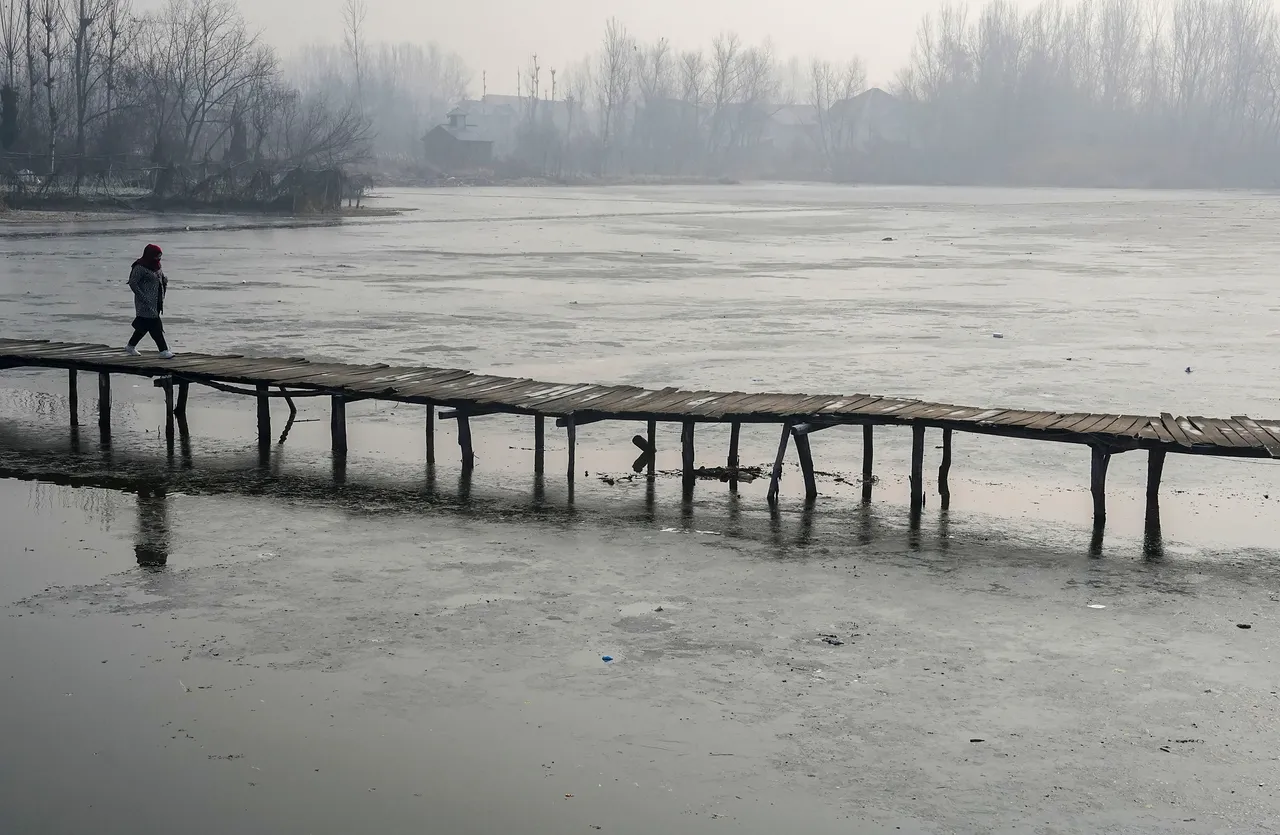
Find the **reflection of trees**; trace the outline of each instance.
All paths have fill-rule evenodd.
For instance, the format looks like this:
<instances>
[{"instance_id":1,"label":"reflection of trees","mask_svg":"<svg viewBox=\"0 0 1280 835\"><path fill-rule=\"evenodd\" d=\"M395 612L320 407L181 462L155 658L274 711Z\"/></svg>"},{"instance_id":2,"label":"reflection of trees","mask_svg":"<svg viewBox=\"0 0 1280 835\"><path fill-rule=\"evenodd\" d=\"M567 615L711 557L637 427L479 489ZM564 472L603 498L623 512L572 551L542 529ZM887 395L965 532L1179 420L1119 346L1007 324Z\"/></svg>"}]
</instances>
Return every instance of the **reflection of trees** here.
<instances>
[{"instance_id":1,"label":"reflection of trees","mask_svg":"<svg viewBox=\"0 0 1280 835\"><path fill-rule=\"evenodd\" d=\"M31 482L28 494L28 508L37 513L46 512L53 508L66 509L77 509L98 520L104 529L109 527L116 517L121 497L118 493L110 490L89 488L72 488L44 482Z\"/></svg>"}]
</instances>

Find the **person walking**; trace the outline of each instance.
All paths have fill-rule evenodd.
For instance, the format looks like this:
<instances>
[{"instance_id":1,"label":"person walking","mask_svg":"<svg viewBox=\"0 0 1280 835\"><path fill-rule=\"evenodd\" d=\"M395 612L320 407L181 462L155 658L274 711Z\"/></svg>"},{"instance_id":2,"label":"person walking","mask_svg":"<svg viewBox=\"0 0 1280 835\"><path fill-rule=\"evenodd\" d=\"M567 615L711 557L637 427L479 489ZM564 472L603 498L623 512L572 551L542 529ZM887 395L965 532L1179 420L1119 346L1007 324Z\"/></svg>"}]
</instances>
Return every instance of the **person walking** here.
<instances>
[{"instance_id":1,"label":"person walking","mask_svg":"<svg viewBox=\"0 0 1280 835\"><path fill-rule=\"evenodd\" d=\"M142 257L133 263L128 284L134 295L135 317L132 323L134 332L125 349L128 354L136 356L140 353L137 346L146 335L150 335L158 347L160 359L169 359L175 356L167 344L161 318L167 287L167 279L161 267L162 250L154 244L147 244Z\"/></svg>"}]
</instances>

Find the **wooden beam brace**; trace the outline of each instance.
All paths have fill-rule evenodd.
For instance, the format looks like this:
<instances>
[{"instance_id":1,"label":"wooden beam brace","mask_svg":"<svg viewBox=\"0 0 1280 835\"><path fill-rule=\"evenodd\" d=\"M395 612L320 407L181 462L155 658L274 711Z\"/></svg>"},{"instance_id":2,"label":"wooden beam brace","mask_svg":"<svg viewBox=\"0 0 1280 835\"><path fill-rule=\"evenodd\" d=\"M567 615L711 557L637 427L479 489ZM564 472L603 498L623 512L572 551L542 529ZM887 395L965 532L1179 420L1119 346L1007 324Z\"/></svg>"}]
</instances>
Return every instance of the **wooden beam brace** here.
<instances>
[{"instance_id":1,"label":"wooden beam brace","mask_svg":"<svg viewBox=\"0 0 1280 835\"><path fill-rule=\"evenodd\" d=\"M790 423L788 423L783 425L781 435L778 452L773 466L767 500L770 506L777 506L783 469L788 445L792 436Z\"/></svg>"},{"instance_id":2,"label":"wooden beam brace","mask_svg":"<svg viewBox=\"0 0 1280 835\"><path fill-rule=\"evenodd\" d=\"M501 413L499 409L487 409L467 410L458 409L440 412L438 417L442 420L458 420L464 417L471 418L484 416Z\"/></svg>"},{"instance_id":3,"label":"wooden beam brace","mask_svg":"<svg viewBox=\"0 0 1280 835\"><path fill-rule=\"evenodd\" d=\"M912 426L913 435L910 484L911 496L911 510L916 513L923 508L925 503L924 492L923 463L926 426L917 424Z\"/></svg>"},{"instance_id":4,"label":"wooden beam brace","mask_svg":"<svg viewBox=\"0 0 1280 835\"><path fill-rule=\"evenodd\" d=\"M949 506L950 501L949 474L952 462L952 441L953 429L943 429L943 454L938 476L938 489L940 494L942 507L946 510Z\"/></svg>"},{"instance_id":5,"label":"wooden beam brace","mask_svg":"<svg viewBox=\"0 0 1280 835\"><path fill-rule=\"evenodd\" d=\"M874 482L873 468L874 452L874 425L866 424L863 428L862 497L864 504L871 501Z\"/></svg>"},{"instance_id":6,"label":"wooden beam brace","mask_svg":"<svg viewBox=\"0 0 1280 835\"><path fill-rule=\"evenodd\" d=\"M346 417L346 399L339 395L333 395L331 403L332 407L331 414L331 428L332 450L336 456L346 456L348 449Z\"/></svg>"},{"instance_id":7,"label":"wooden beam brace","mask_svg":"<svg viewBox=\"0 0 1280 835\"><path fill-rule=\"evenodd\" d=\"M436 405L432 402L426 403L425 428L426 456L426 463L433 466L436 462L435 427L436 419Z\"/></svg>"},{"instance_id":8,"label":"wooden beam brace","mask_svg":"<svg viewBox=\"0 0 1280 835\"><path fill-rule=\"evenodd\" d=\"M1163 450L1149 450L1148 475L1146 498L1149 504L1159 504L1159 493L1167 452Z\"/></svg>"},{"instance_id":9,"label":"wooden beam brace","mask_svg":"<svg viewBox=\"0 0 1280 835\"><path fill-rule=\"evenodd\" d=\"M1091 463L1091 489L1094 506L1094 519L1095 525L1100 525L1106 522L1106 479L1112 452L1109 448L1102 446L1093 446L1092 450Z\"/></svg>"},{"instance_id":10,"label":"wooden beam brace","mask_svg":"<svg viewBox=\"0 0 1280 835\"><path fill-rule=\"evenodd\" d=\"M808 434L795 434L793 427L793 435L805 483L806 501L811 502L817 499L818 493L810 443Z\"/></svg>"},{"instance_id":11,"label":"wooden beam brace","mask_svg":"<svg viewBox=\"0 0 1280 835\"><path fill-rule=\"evenodd\" d=\"M684 421L682 425L681 443L682 453L682 465L683 487L686 495L691 494L696 482L695 455L695 421Z\"/></svg>"},{"instance_id":12,"label":"wooden beam brace","mask_svg":"<svg viewBox=\"0 0 1280 835\"><path fill-rule=\"evenodd\" d=\"M568 428L570 421L578 427L613 419L621 419L604 416L572 416L568 417L557 418L556 425L559 428Z\"/></svg>"},{"instance_id":13,"label":"wooden beam brace","mask_svg":"<svg viewBox=\"0 0 1280 835\"><path fill-rule=\"evenodd\" d=\"M78 372L74 369L68 370L68 396L69 418L69 425L73 427L79 427Z\"/></svg>"}]
</instances>

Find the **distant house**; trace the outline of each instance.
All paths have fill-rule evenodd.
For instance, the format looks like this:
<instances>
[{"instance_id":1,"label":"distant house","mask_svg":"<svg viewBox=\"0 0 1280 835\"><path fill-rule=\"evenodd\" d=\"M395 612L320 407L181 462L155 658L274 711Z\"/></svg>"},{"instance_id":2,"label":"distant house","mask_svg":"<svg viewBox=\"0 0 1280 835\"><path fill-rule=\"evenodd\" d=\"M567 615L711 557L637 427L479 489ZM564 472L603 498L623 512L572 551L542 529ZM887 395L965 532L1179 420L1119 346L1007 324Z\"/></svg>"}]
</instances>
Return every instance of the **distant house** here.
<instances>
[{"instance_id":1,"label":"distant house","mask_svg":"<svg viewBox=\"0 0 1280 835\"><path fill-rule=\"evenodd\" d=\"M428 161L446 170L464 170L488 167L495 158L510 154L515 140L516 112L507 104L463 99L448 115L449 123L435 126L423 137Z\"/></svg>"},{"instance_id":2,"label":"distant house","mask_svg":"<svg viewBox=\"0 0 1280 835\"><path fill-rule=\"evenodd\" d=\"M831 112L853 128L848 144L856 151L867 152L877 145L914 145L917 140L911 104L879 88L871 88L850 99L835 103Z\"/></svg>"}]
</instances>

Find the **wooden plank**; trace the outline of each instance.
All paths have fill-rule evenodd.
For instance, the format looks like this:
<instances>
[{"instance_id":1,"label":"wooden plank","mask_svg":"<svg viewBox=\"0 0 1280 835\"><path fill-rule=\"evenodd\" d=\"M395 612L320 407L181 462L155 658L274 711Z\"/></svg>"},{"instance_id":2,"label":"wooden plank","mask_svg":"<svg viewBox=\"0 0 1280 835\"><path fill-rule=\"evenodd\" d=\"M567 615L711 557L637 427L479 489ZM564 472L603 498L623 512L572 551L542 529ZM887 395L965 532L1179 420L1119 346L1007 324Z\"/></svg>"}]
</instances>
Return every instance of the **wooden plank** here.
<instances>
[{"instance_id":1,"label":"wooden plank","mask_svg":"<svg viewBox=\"0 0 1280 835\"><path fill-rule=\"evenodd\" d=\"M898 413L907 408L917 404L921 401L907 400L883 399L866 411L870 414L880 417L896 417Z\"/></svg>"},{"instance_id":2,"label":"wooden plank","mask_svg":"<svg viewBox=\"0 0 1280 835\"><path fill-rule=\"evenodd\" d=\"M1201 417L1183 417L1177 424L1192 438L1197 431L1201 436L1200 443L1210 443L1217 447L1231 448L1235 445L1214 427Z\"/></svg>"},{"instance_id":3,"label":"wooden plank","mask_svg":"<svg viewBox=\"0 0 1280 835\"><path fill-rule=\"evenodd\" d=\"M864 410L871 408L884 398L877 396L853 396L846 405L835 405L822 409L819 416L850 417L860 417L867 414Z\"/></svg>"},{"instance_id":4,"label":"wooden plank","mask_svg":"<svg viewBox=\"0 0 1280 835\"><path fill-rule=\"evenodd\" d=\"M1161 413L1161 424L1166 432L1172 439L1176 443L1187 448L1191 448L1195 445L1191 437L1171 414L1167 413Z\"/></svg>"},{"instance_id":5,"label":"wooden plank","mask_svg":"<svg viewBox=\"0 0 1280 835\"><path fill-rule=\"evenodd\" d=\"M1231 420L1223 418L1213 418L1211 422L1238 448L1256 449L1260 446L1253 437L1252 432L1248 429Z\"/></svg>"},{"instance_id":6,"label":"wooden plank","mask_svg":"<svg viewBox=\"0 0 1280 835\"><path fill-rule=\"evenodd\" d=\"M922 418L927 413L935 409L938 404L924 401L919 401L913 404L894 412L895 416L904 420L908 419L912 420Z\"/></svg>"},{"instance_id":7,"label":"wooden plank","mask_svg":"<svg viewBox=\"0 0 1280 835\"><path fill-rule=\"evenodd\" d=\"M1040 411L1041 412L1027 412L1019 416L1003 421L1001 425L1007 425L1013 427L1028 427L1033 424L1052 416L1057 413Z\"/></svg>"},{"instance_id":8,"label":"wooden plank","mask_svg":"<svg viewBox=\"0 0 1280 835\"><path fill-rule=\"evenodd\" d=\"M632 389L631 393L622 393L617 397L611 397L598 403L596 408L607 409L611 414L626 415L647 414L646 404L652 401L662 393L656 390L638 389Z\"/></svg>"},{"instance_id":9,"label":"wooden plank","mask_svg":"<svg viewBox=\"0 0 1280 835\"><path fill-rule=\"evenodd\" d=\"M1083 420L1091 417L1091 415L1084 413L1071 413L1064 416L1060 419L1043 428L1048 431L1061 431Z\"/></svg>"},{"instance_id":10,"label":"wooden plank","mask_svg":"<svg viewBox=\"0 0 1280 835\"><path fill-rule=\"evenodd\" d=\"M1280 441L1280 425L1274 421L1266 420L1259 420L1254 422L1264 431L1278 441Z\"/></svg>"},{"instance_id":11,"label":"wooden plank","mask_svg":"<svg viewBox=\"0 0 1280 835\"><path fill-rule=\"evenodd\" d=\"M1188 418L1192 426L1200 430L1208 441L1216 446L1232 448L1245 445L1236 443L1232 438L1228 437L1214 421L1201 416L1193 416Z\"/></svg>"},{"instance_id":12,"label":"wooden plank","mask_svg":"<svg viewBox=\"0 0 1280 835\"><path fill-rule=\"evenodd\" d=\"M779 409L785 409L787 405L794 401L794 395L790 395L775 393L759 394L744 401L735 408L734 414L746 416L779 416Z\"/></svg>"},{"instance_id":13,"label":"wooden plank","mask_svg":"<svg viewBox=\"0 0 1280 835\"><path fill-rule=\"evenodd\" d=\"M576 389L587 388L580 384L544 383L535 383L526 390L514 393L506 400L504 404L517 408L523 408L536 409L541 402L559 398Z\"/></svg>"},{"instance_id":14,"label":"wooden plank","mask_svg":"<svg viewBox=\"0 0 1280 835\"><path fill-rule=\"evenodd\" d=\"M1257 444L1266 449L1273 458L1280 457L1280 439L1273 436L1261 427L1258 423L1247 416L1236 416L1232 419L1250 431Z\"/></svg>"},{"instance_id":15,"label":"wooden plank","mask_svg":"<svg viewBox=\"0 0 1280 835\"><path fill-rule=\"evenodd\" d=\"M726 396L704 404L693 410L694 414L703 417L722 419L735 414L736 405L752 396L742 392L732 392Z\"/></svg>"},{"instance_id":16,"label":"wooden plank","mask_svg":"<svg viewBox=\"0 0 1280 835\"><path fill-rule=\"evenodd\" d=\"M603 391L589 402L589 407L587 411L595 413L612 414L618 413L624 405L644 390L636 387L611 385L606 387L607 391Z\"/></svg>"},{"instance_id":17,"label":"wooden plank","mask_svg":"<svg viewBox=\"0 0 1280 835\"><path fill-rule=\"evenodd\" d=\"M1102 414L1100 415L1094 415L1089 419L1081 421L1074 425L1070 431L1077 432L1083 434L1091 434L1098 430L1100 427L1107 426L1114 422L1117 416L1113 415Z\"/></svg>"},{"instance_id":18,"label":"wooden plank","mask_svg":"<svg viewBox=\"0 0 1280 835\"><path fill-rule=\"evenodd\" d=\"M540 412L553 415L584 412L589 411L591 402L612 391L613 387L606 385L599 385L575 390L561 397L540 401L537 407Z\"/></svg>"},{"instance_id":19,"label":"wooden plank","mask_svg":"<svg viewBox=\"0 0 1280 835\"><path fill-rule=\"evenodd\" d=\"M822 408L835 402L839 402L842 398L838 396L828 395L817 395L806 398L793 406L792 416L799 418L815 417L820 416Z\"/></svg>"},{"instance_id":20,"label":"wooden plank","mask_svg":"<svg viewBox=\"0 0 1280 835\"><path fill-rule=\"evenodd\" d=\"M1155 438L1166 444L1179 444L1177 440L1168 430L1161 419L1157 418L1150 418L1147 427L1139 434L1143 437L1149 439Z\"/></svg>"},{"instance_id":21,"label":"wooden plank","mask_svg":"<svg viewBox=\"0 0 1280 835\"><path fill-rule=\"evenodd\" d=\"M999 409L989 409L983 411L969 419L970 422L982 425L988 424L991 420L1007 412L1009 410Z\"/></svg>"}]
</instances>

